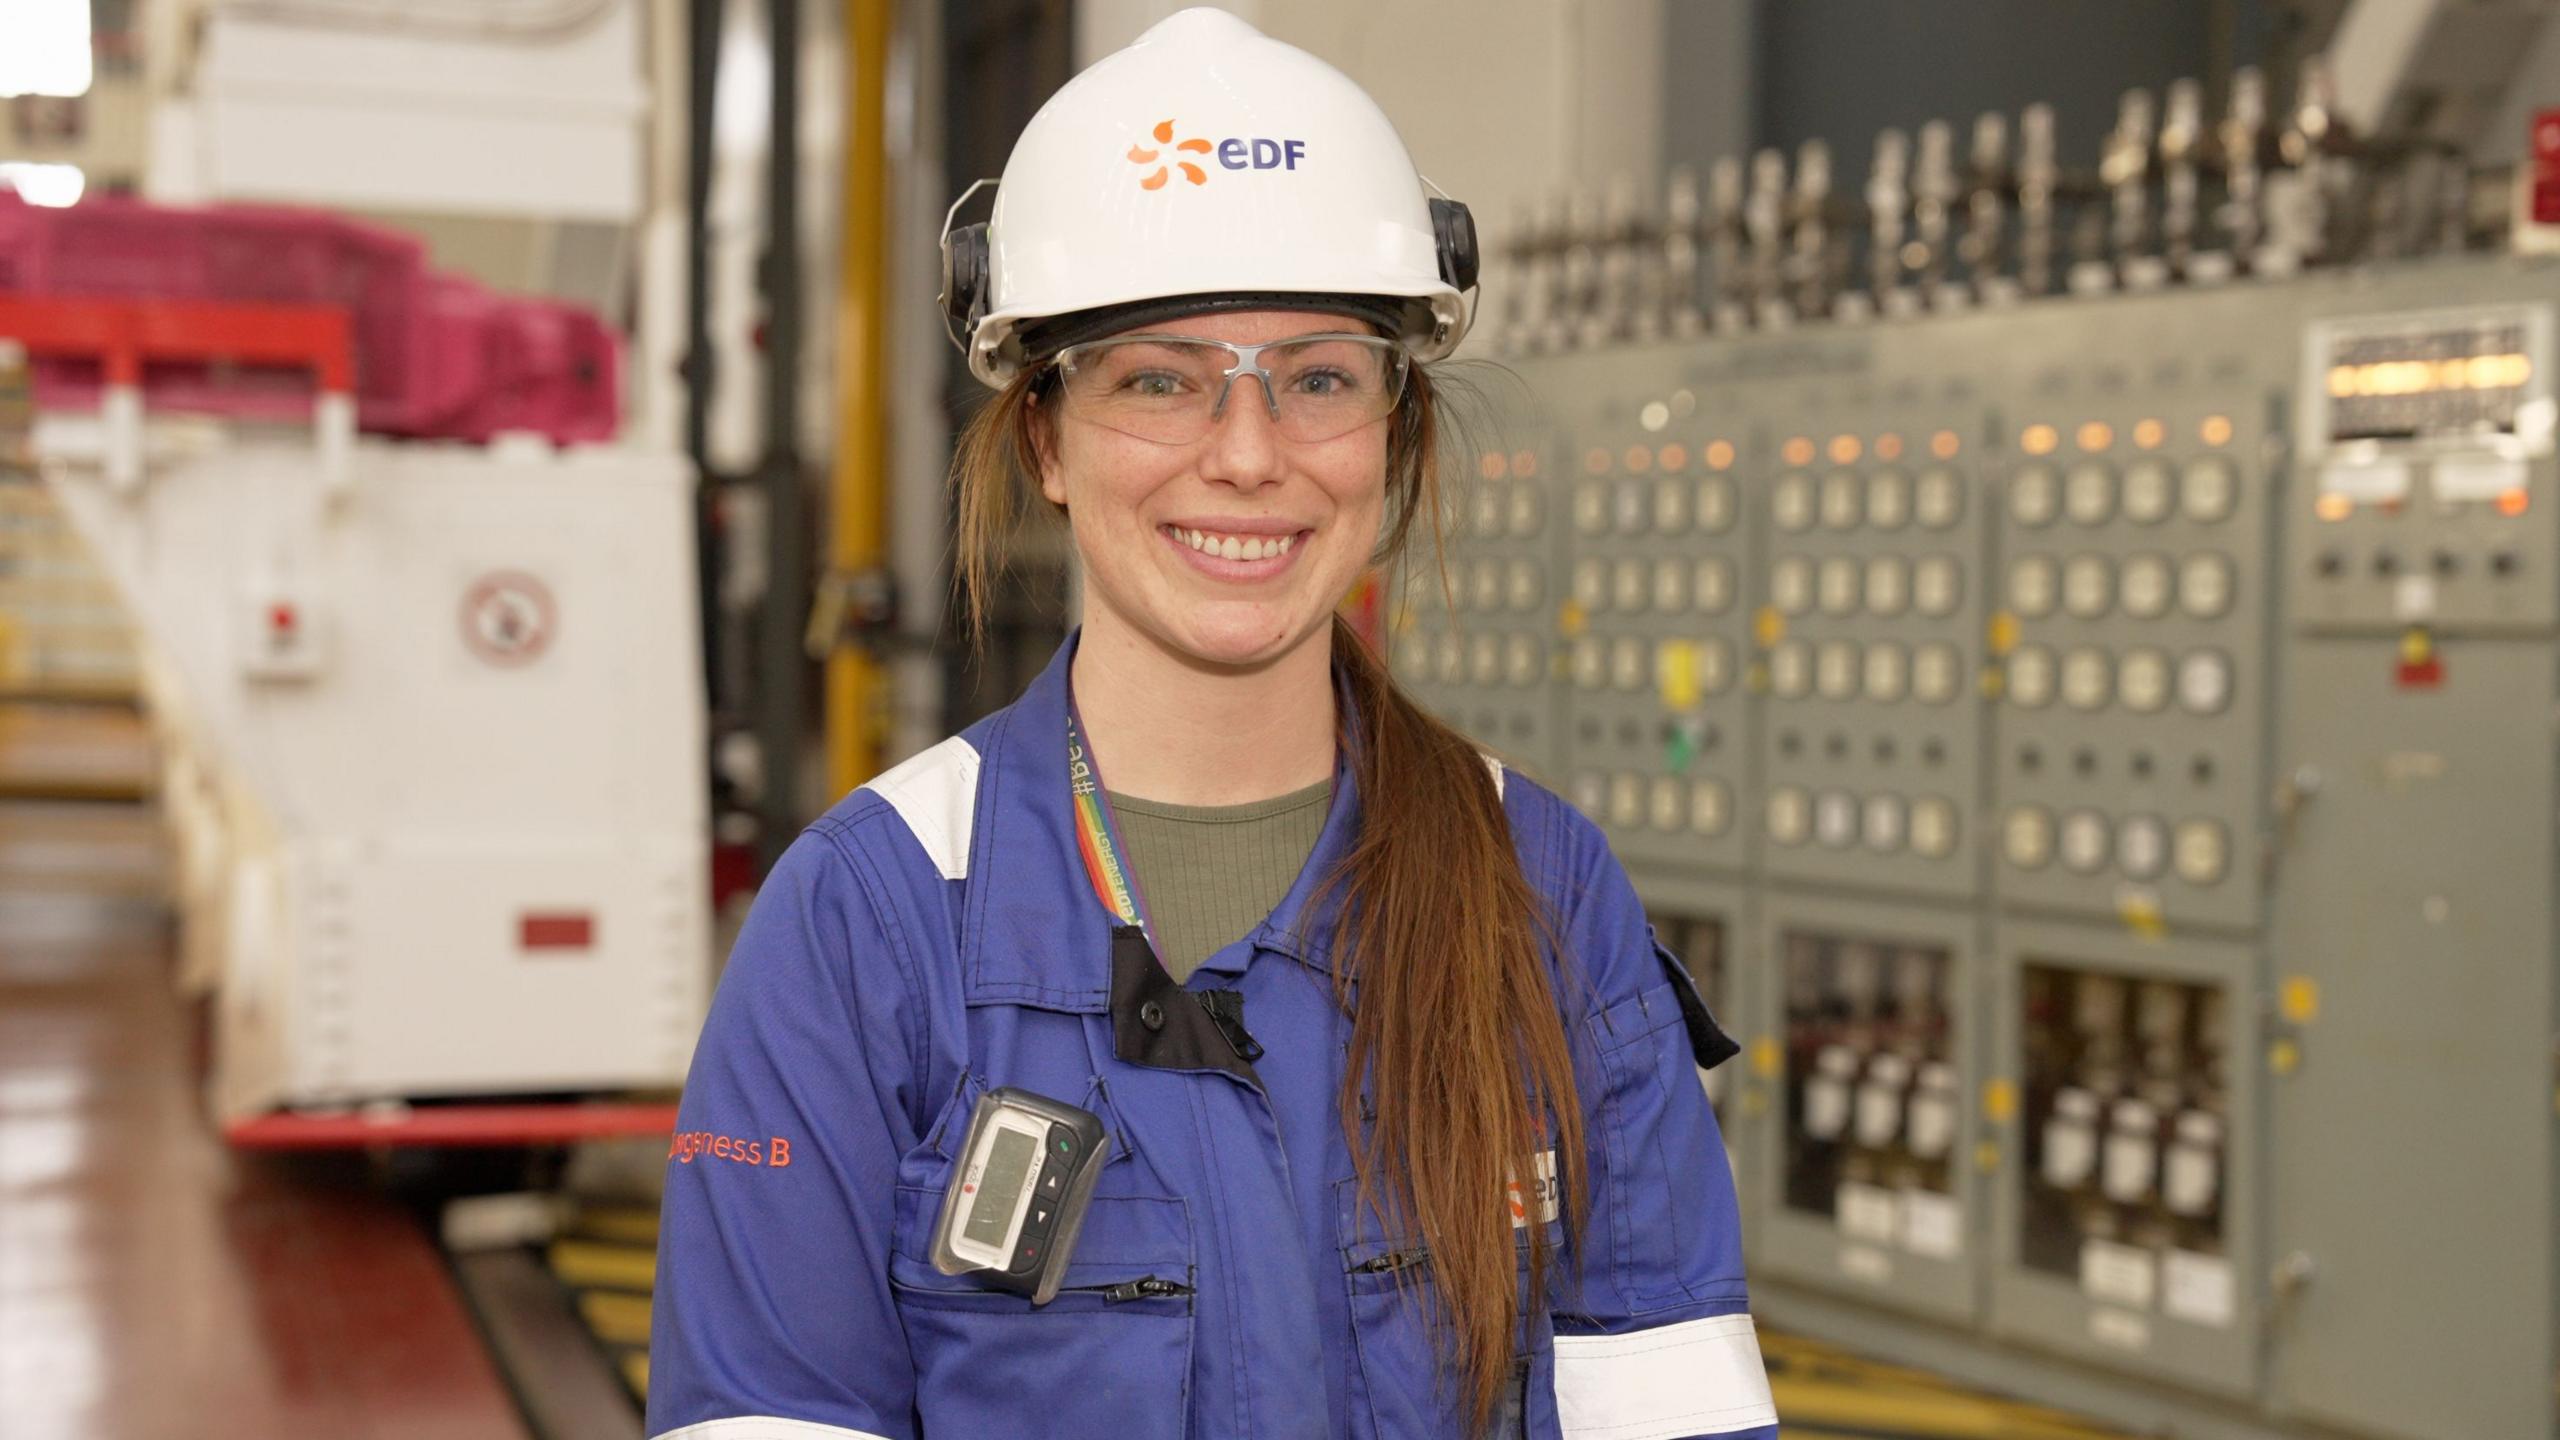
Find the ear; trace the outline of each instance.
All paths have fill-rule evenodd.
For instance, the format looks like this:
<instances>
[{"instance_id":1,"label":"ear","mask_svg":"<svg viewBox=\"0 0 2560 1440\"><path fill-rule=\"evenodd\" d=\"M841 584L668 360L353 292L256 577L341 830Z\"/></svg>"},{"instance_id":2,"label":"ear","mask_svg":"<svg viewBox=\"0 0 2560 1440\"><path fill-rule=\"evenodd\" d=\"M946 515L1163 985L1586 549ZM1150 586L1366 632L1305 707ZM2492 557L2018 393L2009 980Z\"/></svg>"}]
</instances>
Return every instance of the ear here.
<instances>
[{"instance_id":1,"label":"ear","mask_svg":"<svg viewBox=\"0 0 2560 1440\"><path fill-rule=\"evenodd\" d=\"M1038 480L1042 496L1064 510L1067 497L1054 412L1041 404L1041 397L1035 394L1029 398L1025 422L1038 467Z\"/></svg>"}]
</instances>

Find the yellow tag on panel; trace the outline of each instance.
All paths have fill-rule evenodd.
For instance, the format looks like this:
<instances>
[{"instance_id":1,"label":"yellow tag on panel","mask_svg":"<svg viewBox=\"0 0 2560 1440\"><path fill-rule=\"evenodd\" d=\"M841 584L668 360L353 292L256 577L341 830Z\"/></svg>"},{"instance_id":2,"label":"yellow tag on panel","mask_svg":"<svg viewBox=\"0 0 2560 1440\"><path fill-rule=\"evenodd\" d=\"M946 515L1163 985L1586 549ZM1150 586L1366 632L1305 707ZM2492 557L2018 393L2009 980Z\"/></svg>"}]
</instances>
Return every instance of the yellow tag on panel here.
<instances>
[{"instance_id":1,"label":"yellow tag on panel","mask_svg":"<svg viewBox=\"0 0 2560 1440\"><path fill-rule=\"evenodd\" d=\"M2320 991L2316 981L2306 976L2292 976L2285 979L2280 989L2280 1012L2285 1020L2296 1025L2310 1024L2318 1018L2320 1003Z\"/></svg>"},{"instance_id":2,"label":"yellow tag on panel","mask_svg":"<svg viewBox=\"0 0 2560 1440\"><path fill-rule=\"evenodd\" d=\"M1657 656L1657 677L1660 699L1665 707L1675 710L1686 710L1697 705L1702 698L1697 645L1684 641L1669 641L1662 645Z\"/></svg>"},{"instance_id":3,"label":"yellow tag on panel","mask_svg":"<svg viewBox=\"0 0 2560 1440\"><path fill-rule=\"evenodd\" d=\"M1774 1036L1762 1035L1752 1041L1750 1052L1751 1063L1754 1073L1761 1078L1775 1078L1782 1070L1782 1050Z\"/></svg>"},{"instance_id":4,"label":"yellow tag on panel","mask_svg":"<svg viewBox=\"0 0 2560 1440\"><path fill-rule=\"evenodd\" d=\"M1774 607L1764 606L1755 613L1755 638L1762 649L1773 648L1782 641L1786 632L1786 622L1783 614Z\"/></svg>"},{"instance_id":5,"label":"yellow tag on panel","mask_svg":"<svg viewBox=\"0 0 2560 1440\"><path fill-rule=\"evenodd\" d=\"M2020 637L2020 627L2017 618L2010 612L2002 611L1994 614L1989 621L1986 638L1992 654L1998 657L2005 657L2016 648Z\"/></svg>"},{"instance_id":6,"label":"yellow tag on panel","mask_svg":"<svg viewBox=\"0 0 2560 1440\"><path fill-rule=\"evenodd\" d=\"M2017 1106L2017 1091L2013 1082L2004 1078L1986 1082L1983 1092L1983 1109L1986 1119L1996 1124L2005 1124L2015 1117Z\"/></svg>"}]
</instances>

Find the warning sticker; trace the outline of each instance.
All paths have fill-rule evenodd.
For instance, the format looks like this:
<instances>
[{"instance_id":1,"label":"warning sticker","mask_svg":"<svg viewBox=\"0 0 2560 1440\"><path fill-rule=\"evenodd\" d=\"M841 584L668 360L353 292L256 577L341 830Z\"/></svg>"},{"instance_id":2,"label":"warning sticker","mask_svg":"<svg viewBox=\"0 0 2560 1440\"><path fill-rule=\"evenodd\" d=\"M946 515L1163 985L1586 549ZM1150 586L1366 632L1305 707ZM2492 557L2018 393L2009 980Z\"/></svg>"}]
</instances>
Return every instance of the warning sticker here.
<instances>
[{"instance_id":1,"label":"warning sticker","mask_svg":"<svg viewBox=\"0 0 2560 1440\"><path fill-rule=\"evenodd\" d=\"M473 653L493 665L512 668L529 664L546 652L556 635L558 620L556 604L548 587L536 577L520 571L494 571L479 578L467 588L459 613L463 639Z\"/></svg>"}]
</instances>

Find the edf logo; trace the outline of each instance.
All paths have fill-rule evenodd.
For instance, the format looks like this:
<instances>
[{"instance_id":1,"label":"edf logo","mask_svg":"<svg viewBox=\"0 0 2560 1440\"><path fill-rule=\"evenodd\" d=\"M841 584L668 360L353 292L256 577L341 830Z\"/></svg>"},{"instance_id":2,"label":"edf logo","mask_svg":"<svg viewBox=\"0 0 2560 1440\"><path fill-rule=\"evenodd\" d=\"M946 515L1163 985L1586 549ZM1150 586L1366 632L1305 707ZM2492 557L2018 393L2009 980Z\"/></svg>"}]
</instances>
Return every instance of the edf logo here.
<instances>
[{"instance_id":1,"label":"edf logo","mask_svg":"<svg viewBox=\"0 0 2560 1440\"><path fill-rule=\"evenodd\" d=\"M1218 159L1224 167L1233 170L1249 168L1260 170L1283 168L1294 170L1304 154L1304 142L1298 140L1250 139L1231 138L1220 142L1217 149Z\"/></svg>"},{"instance_id":2,"label":"edf logo","mask_svg":"<svg viewBox=\"0 0 2560 1440\"><path fill-rule=\"evenodd\" d=\"M1151 134L1159 146L1168 146L1178 152L1206 156L1214 151L1217 163L1228 170L1295 170L1305 155L1304 141L1261 138L1230 138L1214 144L1198 137L1175 141L1176 123L1169 119L1154 125ZM1139 144L1128 149L1127 158L1133 165L1155 167L1140 179L1141 189L1152 191L1165 187L1176 169L1191 185L1204 185L1208 177L1202 166L1178 157L1167 164L1159 163L1162 151Z\"/></svg>"}]
</instances>

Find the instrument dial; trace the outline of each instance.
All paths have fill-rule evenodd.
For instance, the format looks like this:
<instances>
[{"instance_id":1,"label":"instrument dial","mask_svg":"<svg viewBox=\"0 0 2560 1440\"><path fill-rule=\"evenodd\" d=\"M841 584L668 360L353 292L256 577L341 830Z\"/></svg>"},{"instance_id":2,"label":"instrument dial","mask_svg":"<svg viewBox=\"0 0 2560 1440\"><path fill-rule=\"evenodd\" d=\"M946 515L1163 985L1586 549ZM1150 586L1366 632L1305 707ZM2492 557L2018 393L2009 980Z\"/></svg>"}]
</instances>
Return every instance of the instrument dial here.
<instances>
[{"instance_id":1,"label":"instrument dial","mask_svg":"<svg viewBox=\"0 0 2560 1440\"><path fill-rule=\"evenodd\" d=\"M2052 824L2048 813L2039 807L2023 806L2009 812L2002 827L2004 853L2012 864L2022 869L2039 869L2050 859L2052 844Z\"/></svg>"},{"instance_id":2,"label":"instrument dial","mask_svg":"<svg viewBox=\"0 0 2560 1440\"><path fill-rule=\"evenodd\" d=\"M2112 517L2115 503L2115 484L2113 475L2105 464L2093 460L2080 462L2072 467L2065 479L2064 511L2073 522L2086 526L2100 525Z\"/></svg>"},{"instance_id":3,"label":"instrument dial","mask_svg":"<svg viewBox=\"0 0 2560 1440\"><path fill-rule=\"evenodd\" d=\"M2011 517L2017 524L2030 528L2040 528L2054 521L2060 505L2060 481L2052 467L2040 463L2021 467L2012 477L2009 488L2009 506Z\"/></svg>"}]
</instances>

